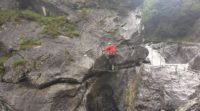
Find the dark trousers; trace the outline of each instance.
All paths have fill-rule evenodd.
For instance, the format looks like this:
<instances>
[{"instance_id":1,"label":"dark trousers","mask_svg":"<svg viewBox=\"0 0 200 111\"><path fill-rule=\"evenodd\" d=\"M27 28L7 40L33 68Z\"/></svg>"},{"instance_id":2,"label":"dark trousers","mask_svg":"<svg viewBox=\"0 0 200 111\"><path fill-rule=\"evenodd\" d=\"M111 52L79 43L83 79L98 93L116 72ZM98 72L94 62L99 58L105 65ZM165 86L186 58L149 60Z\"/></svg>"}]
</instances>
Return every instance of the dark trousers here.
<instances>
[{"instance_id":1,"label":"dark trousers","mask_svg":"<svg viewBox=\"0 0 200 111\"><path fill-rule=\"evenodd\" d=\"M112 69L113 65L115 65L115 55L106 55L107 59L108 59L109 69Z\"/></svg>"}]
</instances>

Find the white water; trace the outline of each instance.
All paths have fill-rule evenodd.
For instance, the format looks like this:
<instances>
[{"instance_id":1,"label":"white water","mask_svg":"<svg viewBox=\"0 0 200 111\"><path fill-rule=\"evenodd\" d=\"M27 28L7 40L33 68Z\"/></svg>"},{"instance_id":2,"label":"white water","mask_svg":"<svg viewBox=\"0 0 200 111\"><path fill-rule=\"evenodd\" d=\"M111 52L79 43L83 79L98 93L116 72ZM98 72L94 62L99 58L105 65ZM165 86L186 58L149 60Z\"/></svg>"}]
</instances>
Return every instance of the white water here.
<instances>
[{"instance_id":1,"label":"white water","mask_svg":"<svg viewBox=\"0 0 200 111\"><path fill-rule=\"evenodd\" d=\"M144 46L148 49L149 53L148 57L146 57L150 60L151 64L149 65L145 65L144 71L151 73L153 78L157 81L156 82L164 87L166 92L171 93L173 92L176 95L173 95L173 96L182 101L186 101L191 95L195 93L196 89L197 88L194 88L198 86L200 81L199 78L199 74L189 70L188 67L190 65L186 64L167 64L164 58L159 52L148 45Z\"/></svg>"},{"instance_id":2,"label":"white water","mask_svg":"<svg viewBox=\"0 0 200 111\"><path fill-rule=\"evenodd\" d=\"M150 46L146 45L147 50L148 48L149 54L147 58L150 60L151 64L151 65L155 66L159 66L167 64L165 62L165 60L160 54L157 50L152 49Z\"/></svg>"},{"instance_id":3,"label":"white water","mask_svg":"<svg viewBox=\"0 0 200 111\"><path fill-rule=\"evenodd\" d=\"M148 57L147 57L150 61L152 66L166 66L170 67L171 66L173 68L175 68L175 70L187 70L189 65L190 64L170 64L166 63L166 62L163 56L156 50L151 47L151 46L148 45L144 46L148 49L149 53Z\"/></svg>"}]
</instances>

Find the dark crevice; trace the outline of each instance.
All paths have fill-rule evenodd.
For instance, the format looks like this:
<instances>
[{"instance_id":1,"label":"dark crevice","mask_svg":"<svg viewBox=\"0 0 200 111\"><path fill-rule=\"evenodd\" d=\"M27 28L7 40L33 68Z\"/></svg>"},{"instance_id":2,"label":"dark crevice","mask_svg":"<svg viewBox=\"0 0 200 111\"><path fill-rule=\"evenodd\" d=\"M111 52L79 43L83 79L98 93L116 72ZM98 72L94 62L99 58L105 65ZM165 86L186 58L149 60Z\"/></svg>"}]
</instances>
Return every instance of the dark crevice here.
<instances>
[{"instance_id":1,"label":"dark crevice","mask_svg":"<svg viewBox=\"0 0 200 111\"><path fill-rule=\"evenodd\" d=\"M53 85L55 84L64 83L76 84L80 84L82 83L76 80L77 79L67 78L59 78L54 80L41 84L42 85L38 85L39 90L40 89L43 89Z\"/></svg>"},{"instance_id":2,"label":"dark crevice","mask_svg":"<svg viewBox=\"0 0 200 111\"><path fill-rule=\"evenodd\" d=\"M104 85L100 87L97 91L89 93L87 96L87 111L119 111L119 109L118 109L114 99L113 96L114 93L112 87L109 85Z\"/></svg>"}]
</instances>

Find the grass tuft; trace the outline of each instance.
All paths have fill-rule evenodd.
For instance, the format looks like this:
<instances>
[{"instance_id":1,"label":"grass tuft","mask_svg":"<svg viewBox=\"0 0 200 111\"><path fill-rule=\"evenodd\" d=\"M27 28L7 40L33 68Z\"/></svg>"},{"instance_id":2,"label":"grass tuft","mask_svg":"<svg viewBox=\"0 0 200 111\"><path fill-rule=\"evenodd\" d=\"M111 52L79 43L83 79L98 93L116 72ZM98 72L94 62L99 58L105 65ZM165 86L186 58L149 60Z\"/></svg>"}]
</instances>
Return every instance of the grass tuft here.
<instances>
[{"instance_id":1,"label":"grass tuft","mask_svg":"<svg viewBox=\"0 0 200 111\"><path fill-rule=\"evenodd\" d=\"M12 68L15 69L20 66L24 66L29 62L25 60L15 60L12 65Z\"/></svg>"},{"instance_id":2,"label":"grass tuft","mask_svg":"<svg viewBox=\"0 0 200 111\"><path fill-rule=\"evenodd\" d=\"M4 64L8 59L10 57L6 56L2 56L1 58L0 56L0 80L1 82L4 75L5 67L4 69Z\"/></svg>"},{"instance_id":3,"label":"grass tuft","mask_svg":"<svg viewBox=\"0 0 200 111\"><path fill-rule=\"evenodd\" d=\"M16 23L19 19L20 14L19 13L18 11L10 10L0 10L0 25L2 25L7 22L11 22Z\"/></svg>"},{"instance_id":4,"label":"grass tuft","mask_svg":"<svg viewBox=\"0 0 200 111\"><path fill-rule=\"evenodd\" d=\"M79 32L76 31L76 25L71 22L64 16L51 16L47 17L39 14L32 11L27 11L29 10L23 11L5 10L0 10L0 25L2 25L7 22L11 22L16 23L21 19L25 19L27 20L39 22L41 24L45 26L43 32L44 33L53 37L57 37L59 35L63 35L73 37L79 36L80 35Z\"/></svg>"},{"instance_id":5,"label":"grass tuft","mask_svg":"<svg viewBox=\"0 0 200 111\"><path fill-rule=\"evenodd\" d=\"M31 39L27 40L23 40L20 44L19 48L21 49L19 50L23 50L31 48L34 46L41 45L41 41L38 39Z\"/></svg>"}]
</instances>

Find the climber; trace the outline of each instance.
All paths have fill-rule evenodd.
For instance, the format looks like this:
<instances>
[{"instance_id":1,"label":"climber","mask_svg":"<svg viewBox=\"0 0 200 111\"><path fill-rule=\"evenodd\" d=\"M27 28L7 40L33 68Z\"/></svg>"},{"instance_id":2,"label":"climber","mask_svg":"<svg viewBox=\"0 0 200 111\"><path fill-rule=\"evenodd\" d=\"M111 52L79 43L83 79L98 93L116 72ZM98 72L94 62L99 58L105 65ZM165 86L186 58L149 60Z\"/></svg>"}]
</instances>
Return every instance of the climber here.
<instances>
[{"instance_id":1,"label":"climber","mask_svg":"<svg viewBox=\"0 0 200 111\"><path fill-rule=\"evenodd\" d=\"M103 51L108 59L110 64L112 65L111 69L114 70L114 60L116 53L116 48L115 44L113 44L109 42L108 45L103 48Z\"/></svg>"}]
</instances>

